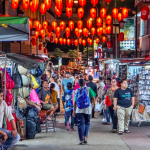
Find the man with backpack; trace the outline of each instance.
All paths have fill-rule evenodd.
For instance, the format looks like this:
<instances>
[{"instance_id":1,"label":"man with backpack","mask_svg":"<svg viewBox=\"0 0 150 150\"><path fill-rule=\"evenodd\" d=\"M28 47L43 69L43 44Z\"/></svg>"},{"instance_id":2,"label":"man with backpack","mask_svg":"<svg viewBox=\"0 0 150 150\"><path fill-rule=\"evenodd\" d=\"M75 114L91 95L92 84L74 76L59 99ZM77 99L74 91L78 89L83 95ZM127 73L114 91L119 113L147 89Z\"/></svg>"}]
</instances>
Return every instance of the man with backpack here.
<instances>
[{"instance_id":1,"label":"man with backpack","mask_svg":"<svg viewBox=\"0 0 150 150\"><path fill-rule=\"evenodd\" d=\"M79 79L79 84L80 88L76 90L75 95L75 100L74 104L73 115L76 116L76 119L78 127L78 133L80 142L79 145L82 145L87 144L87 140L90 127L90 117L92 109L92 105L94 105L94 98L96 95L94 91L89 87L85 87L85 83L84 79ZM91 98L91 102L90 100Z\"/></svg>"}]
</instances>

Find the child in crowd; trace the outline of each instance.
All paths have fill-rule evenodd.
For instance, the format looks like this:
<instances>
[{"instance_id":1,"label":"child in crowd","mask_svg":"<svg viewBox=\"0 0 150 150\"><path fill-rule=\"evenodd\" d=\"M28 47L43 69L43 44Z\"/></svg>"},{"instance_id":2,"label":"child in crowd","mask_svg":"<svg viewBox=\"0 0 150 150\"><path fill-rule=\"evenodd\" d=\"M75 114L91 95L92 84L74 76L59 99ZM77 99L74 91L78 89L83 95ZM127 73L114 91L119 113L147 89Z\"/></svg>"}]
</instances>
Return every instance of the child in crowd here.
<instances>
[{"instance_id":1,"label":"child in crowd","mask_svg":"<svg viewBox=\"0 0 150 150\"><path fill-rule=\"evenodd\" d=\"M67 85L68 90L65 92L63 97L62 98L62 99L65 103L64 107L65 111L65 123L67 131L68 131L70 130L70 126L69 119L71 117L71 131L75 131L74 126L75 121L75 117L72 116L73 110L73 92L74 92L72 83L70 82L68 82Z\"/></svg>"}]
</instances>

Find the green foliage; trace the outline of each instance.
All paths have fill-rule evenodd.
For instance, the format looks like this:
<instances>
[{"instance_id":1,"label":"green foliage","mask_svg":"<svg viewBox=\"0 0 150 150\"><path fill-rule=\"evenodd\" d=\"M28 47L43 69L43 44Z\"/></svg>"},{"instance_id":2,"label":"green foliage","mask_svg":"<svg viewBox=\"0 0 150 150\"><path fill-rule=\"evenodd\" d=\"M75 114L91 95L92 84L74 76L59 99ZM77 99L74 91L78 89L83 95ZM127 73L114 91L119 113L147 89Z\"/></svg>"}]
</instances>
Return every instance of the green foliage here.
<instances>
[{"instance_id":1,"label":"green foliage","mask_svg":"<svg viewBox=\"0 0 150 150\"><path fill-rule=\"evenodd\" d=\"M78 54L76 49L72 50L71 48L68 53L68 54L72 62L74 58L78 58Z\"/></svg>"},{"instance_id":2,"label":"green foliage","mask_svg":"<svg viewBox=\"0 0 150 150\"><path fill-rule=\"evenodd\" d=\"M94 55L93 52L93 48L92 47L88 47L88 56L90 57ZM85 47L83 51L84 55L87 56L87 47Z\"/></svg>"},{"instance_id":3,"label":"green foliage","mask_svg":"<svg viewBox=\"0 0 150 150\"><path fill-rule=\"evenodd\" d=\"M59 59L58 58L63 56L64 52L59 48L55 48L54 52L53 53L53 57L54 55L55 59Z\"/></svg>"}]
</instances>

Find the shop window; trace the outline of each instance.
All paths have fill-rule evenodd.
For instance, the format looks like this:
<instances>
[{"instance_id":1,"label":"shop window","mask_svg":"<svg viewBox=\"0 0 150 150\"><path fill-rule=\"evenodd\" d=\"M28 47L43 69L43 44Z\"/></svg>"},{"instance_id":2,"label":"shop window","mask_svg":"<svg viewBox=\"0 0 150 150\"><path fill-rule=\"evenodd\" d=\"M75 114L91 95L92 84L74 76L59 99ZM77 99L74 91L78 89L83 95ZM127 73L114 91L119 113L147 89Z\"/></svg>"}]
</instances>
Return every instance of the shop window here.
<instances>
[{"instance_id":1,"label":"shop window","mask_svg":"<svg viewBox=\"0 0 150 150\"><path fill-rule=\"evenodd\" d=\"M144 34L144 22L141 18L140 27L140 36L143 36Z\"/></svg>"}]
</instances>

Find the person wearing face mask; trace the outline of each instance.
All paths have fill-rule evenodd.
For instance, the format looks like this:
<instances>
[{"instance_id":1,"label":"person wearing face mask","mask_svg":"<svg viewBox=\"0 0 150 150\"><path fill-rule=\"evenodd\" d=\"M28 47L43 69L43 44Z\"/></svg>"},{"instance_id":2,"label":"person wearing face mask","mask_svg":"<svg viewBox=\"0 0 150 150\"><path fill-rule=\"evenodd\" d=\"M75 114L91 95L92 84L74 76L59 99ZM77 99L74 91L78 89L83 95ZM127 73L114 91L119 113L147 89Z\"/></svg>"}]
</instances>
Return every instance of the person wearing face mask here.
<instances>
[{"instance_id":1,"label":"person wearing face mask","mask_svg":"<svg viewBox=\"0 0 150 150\"><path fill-rule=\"evenodd\" d=\"M128 84L126 80L122 80L121 83L121 87L115 91L114 96L113 103L114 101L114 111L117 111L118 123L119 128L119 132L117 133L122 134L124 133L122 132L129 133L130 133L129 128L129 122L131 114L133 109L134 103L134 97L133 92L129 87L128 89Z\"/></svg>"}]
</instances>

